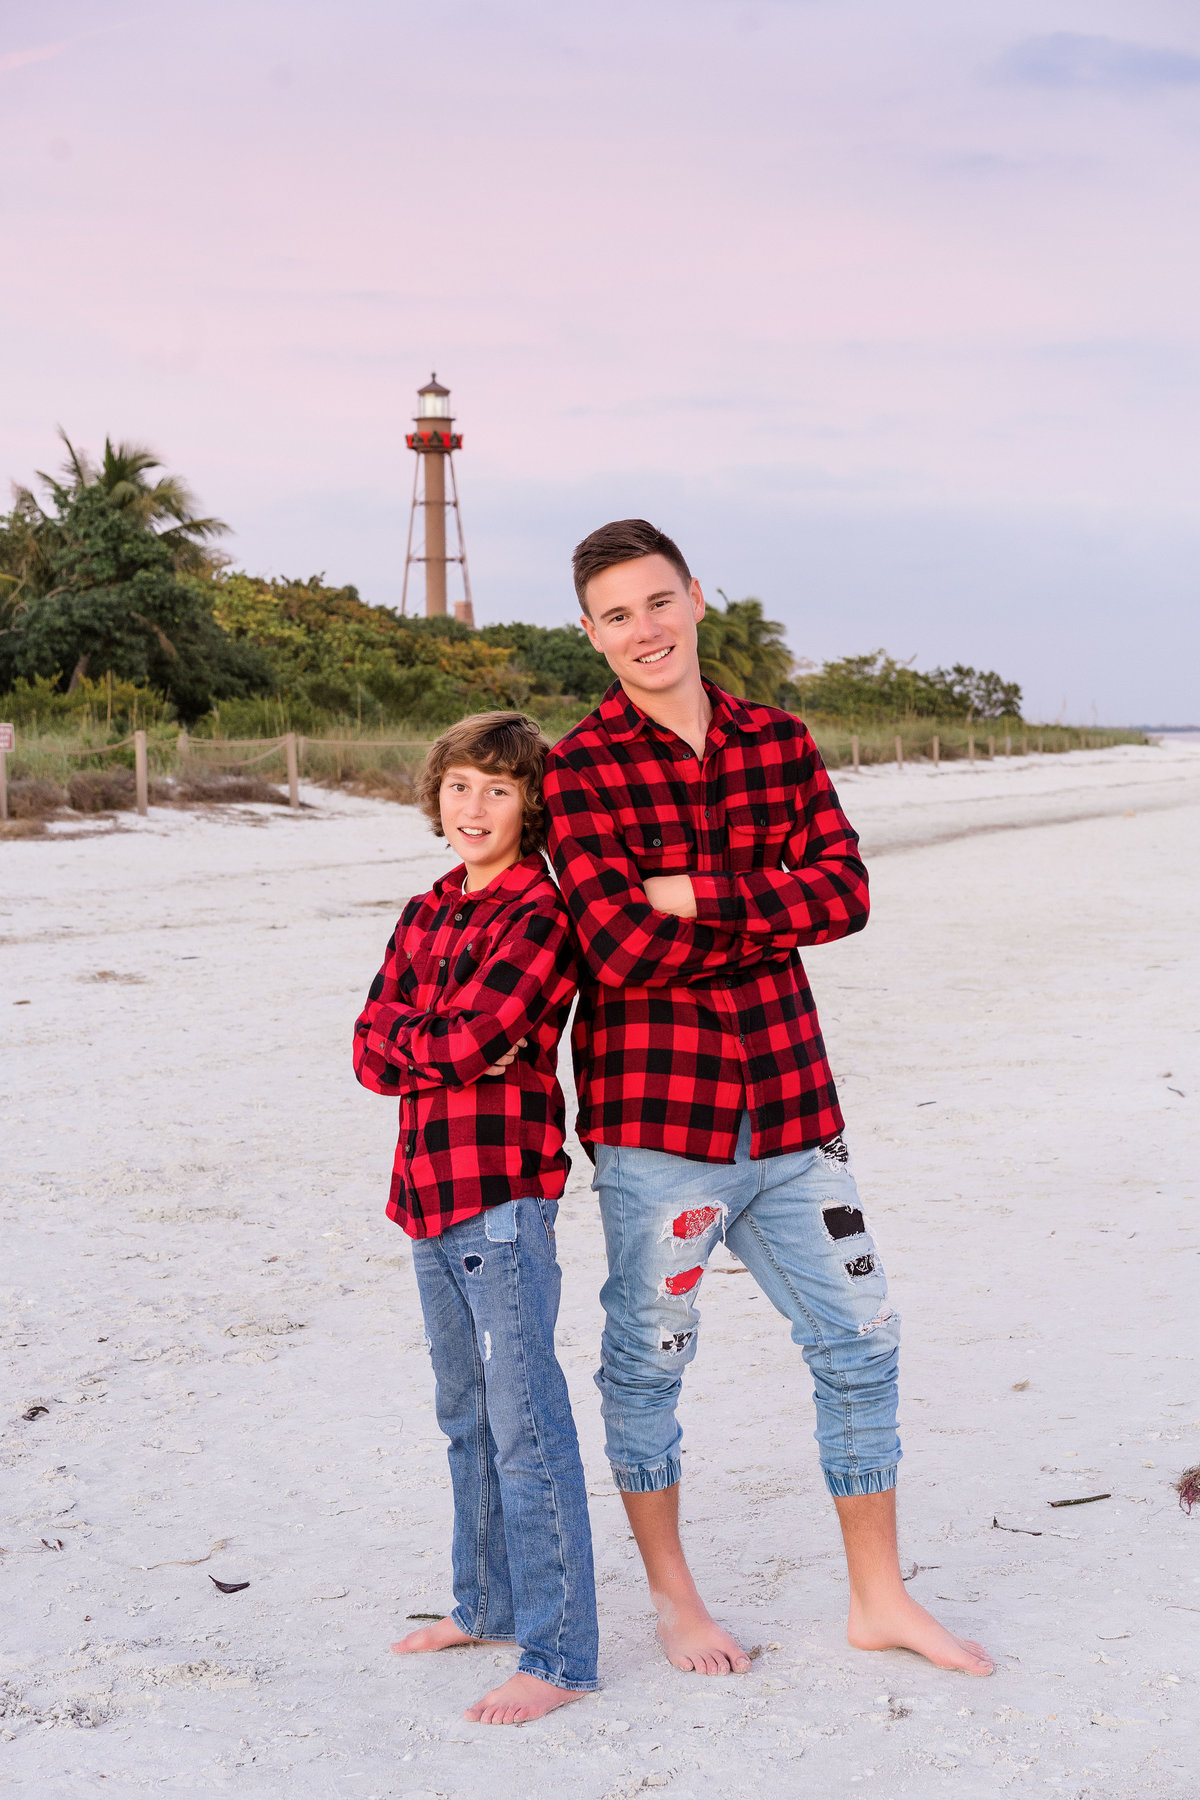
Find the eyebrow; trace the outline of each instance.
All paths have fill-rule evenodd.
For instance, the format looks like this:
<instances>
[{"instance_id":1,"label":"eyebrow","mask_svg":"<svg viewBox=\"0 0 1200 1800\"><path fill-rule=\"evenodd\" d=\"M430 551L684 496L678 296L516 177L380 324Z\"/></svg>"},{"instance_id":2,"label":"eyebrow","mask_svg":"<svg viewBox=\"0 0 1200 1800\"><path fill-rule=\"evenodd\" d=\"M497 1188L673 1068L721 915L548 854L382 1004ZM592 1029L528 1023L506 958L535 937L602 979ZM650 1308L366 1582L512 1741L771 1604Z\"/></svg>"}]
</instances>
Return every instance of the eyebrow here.
<instances>
[{"instance_id":1,"label":"eyebrow","mask_svg":"<svg viewBox=\"0 0 1200 1800\"><path fill-rule=\"evenodd\" d=\"M599 616L602 621L608 619L612 614L630 610L628 603L620 603L612 606L604 610ZM648 603L656 600L676 596L676 590L672 589L656 591L648 595L644 596L644 600Z\"/></svg>"}]
</instances>

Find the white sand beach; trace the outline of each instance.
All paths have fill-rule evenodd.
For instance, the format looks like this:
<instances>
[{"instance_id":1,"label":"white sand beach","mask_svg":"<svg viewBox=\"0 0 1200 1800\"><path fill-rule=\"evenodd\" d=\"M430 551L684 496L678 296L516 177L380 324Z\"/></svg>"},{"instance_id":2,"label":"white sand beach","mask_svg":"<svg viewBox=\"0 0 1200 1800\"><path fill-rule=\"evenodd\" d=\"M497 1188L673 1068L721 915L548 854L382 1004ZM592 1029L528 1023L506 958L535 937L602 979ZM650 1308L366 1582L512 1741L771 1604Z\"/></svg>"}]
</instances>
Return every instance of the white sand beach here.
<instances>
[{"instance_id":1,"label":"white sand beach","mask_svg":"<svg viewBox=\"0 0 1200 1800\"><path fill-rule=\"evenodd\" d=\"M863 1188L903 1318L901 1547L914 1594L999 1659L986 1682L936 1671L907 1654L849 1650L836 1524L818 1472L809 1380L784 1323L723 1251L704 1285L702 1345L684 1390L686 1538L712 1609L756 1651L750 1675L709 1680L672 1670L655 1647L640 1570L604 1460L594 1386L603 1245L579 1150L558 1233L566 1286L560 1338L588 1469L600 1586L603 1692L515 1730L466 1726L460 1710L516 1663L491 1647L402 1660L387 1651L410 1617L448 1607L449 1491L405 1237L383 1217L395 1111L353 1081L350 1029L401 903L446 867L447 853L412 809L305 789L306 810L158 811L0 845L0 1020L4 1021L3 1646L0 1789L41 1799L189 1794L256 1800L623 1799L661 1788L670 1800L773 1795L1188 1800L1198 1791L1200 1517L1182 1513L1172 1483L1200 1454L1196 1125L1200 1109L1200 745L1163 745L838 777L871 864L875 914L865 934L807 955Z\"/></svg>"}]
</instances>

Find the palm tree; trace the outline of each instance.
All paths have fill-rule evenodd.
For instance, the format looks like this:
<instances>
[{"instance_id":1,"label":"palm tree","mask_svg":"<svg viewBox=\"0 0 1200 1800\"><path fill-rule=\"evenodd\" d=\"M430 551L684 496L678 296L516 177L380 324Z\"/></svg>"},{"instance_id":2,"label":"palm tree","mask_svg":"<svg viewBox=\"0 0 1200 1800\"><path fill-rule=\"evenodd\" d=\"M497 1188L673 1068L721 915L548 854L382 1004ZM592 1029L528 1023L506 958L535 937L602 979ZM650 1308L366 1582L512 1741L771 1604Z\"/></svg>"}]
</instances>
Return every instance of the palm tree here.
<instances>
[{"instance_id":1,"label":"palm tree","mask_svg":"<svg viewBox=\"0 0 1200 1800\"><path fill-rule=\"evenodd\" d=\"M152 531L171 549L177 569L201 569L207 561L202 547L206 541L227 533L229 526L218 518L197 516L194 495L182 477L167 474L151 484L147 472L164 467L161 459L146 446L125 442L115 444L106 436L103 462L98 468L84 451L78 451L60 426L59 435L68 452L63 467L65 484L39 472L41 479L57 494L69 495L94 486L106 494L112 504ZM37 505L29 490L16 489L17 505Z\"/></svg>"},{"instance_id":2,"label":"palm tree","mask_svg":"<svg viewBox=\"0 0 1200 1800\"><path fill-rule=\"evenodd\" d=\"M793 674L793 662L781 625L764 617L762 602L752 597L732 602L718 589L726 603L724 609L710 606L698 628L700 671L716 684L737 695L769 704L780 704L781 690Z\"/></svg>"}]
</instances>

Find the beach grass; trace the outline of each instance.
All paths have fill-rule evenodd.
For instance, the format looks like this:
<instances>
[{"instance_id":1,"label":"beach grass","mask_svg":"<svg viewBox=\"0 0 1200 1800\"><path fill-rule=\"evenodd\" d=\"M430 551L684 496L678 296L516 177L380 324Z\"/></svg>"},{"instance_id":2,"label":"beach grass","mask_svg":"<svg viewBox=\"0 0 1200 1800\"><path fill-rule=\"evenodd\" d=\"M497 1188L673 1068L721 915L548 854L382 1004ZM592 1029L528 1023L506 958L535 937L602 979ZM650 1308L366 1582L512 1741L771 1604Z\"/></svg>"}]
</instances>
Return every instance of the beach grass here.
<instances>
[{"instance_id":1,"label":"beach grass","mask_svg":"<svg viewBox=\"0 0 1200 1800\"><path fill-rule=\"evenodd\" d=\"M836 771L895 763L898 739L904 763L929 765L935 756L946 762L975 758L978 763L1024 755L1051 755L1147 741L1141 731L1028 724L1020 721L896 720L855 728L846 721L816 717L807 721L829 769ZM72 732L23 730L8 759L9 807L13 819L47 817L67 805L76 811L125 810L133 805L134 746L97 722ZM223 739L181 732L177 725L159 721L147 728L147 755L153 801L204 804L276 799L286 776L283 738ZM417 720L370 728L339 724L296 737L301 780L410 804L426 750L438 733L427 722ZM552 741L576 723L576 711L560 707L540 721Z\"/></svg>"}]
</instances>

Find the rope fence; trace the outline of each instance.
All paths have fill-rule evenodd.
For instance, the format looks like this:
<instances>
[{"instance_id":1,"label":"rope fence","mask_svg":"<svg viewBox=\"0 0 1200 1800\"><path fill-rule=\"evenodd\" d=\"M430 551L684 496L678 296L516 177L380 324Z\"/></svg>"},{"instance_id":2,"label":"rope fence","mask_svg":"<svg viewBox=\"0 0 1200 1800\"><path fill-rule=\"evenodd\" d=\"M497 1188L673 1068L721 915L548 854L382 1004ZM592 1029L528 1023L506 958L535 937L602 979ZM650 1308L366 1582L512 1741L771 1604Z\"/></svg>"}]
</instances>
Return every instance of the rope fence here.
<instances>
[{"instance_id":1,"label":"rope fence","mask_svg":"<svg viewBox=\"0 0 1200 1800\"><path fill-rule=\"evenodd\" d=\"M949 746L939 734L919 739L897 733L893 740L893 756L881 755L878 734L870 737L865 747L861 733L850 734L848 759L845 754L845 736L838 745L819 725L815 729L827 764L837 770L848 766L858 773L864 764L893 762L901 774L908 763L924 758L937 771L945 760L965 760L972 768L985 759L1047 753L1046 740L1051 737L1050 753L1107 747L1111 734L1055 727L998 736L967 730L965 748L960 734ZM178 732L174 748L177 765L224 771L249 769L280 755L284 758L289 808L298 811L300 770L307 753L327 750L372 753L382 750L425 752L435 739L325 738L288 732L270 740L193 737L185 729ZM102 757L133 747L137 812L145 817L149 809L148 733L139 728L117 742L101 746L63 745L59 753L66 758ZM13 750L13 727L0 725L0 822L8 818L6 752ZM162 736L155 741L160 755L169 746ZM255 752L244 756L218 754L240 749ZM337 756L337 780L343 779L342 758Z\"/></svg>"},{"instance_id":2,"label":"rope fence","mask_svg":"<svg viewBox=\"0 0 1200 1800\"><path fill-rule=\"evenodd\" d=\"M96 755L105 755L134 743L136 738L139 734L135 733L116 743L96 748L82 748L71 753L79 756Z\"/></svg>"}]
</instances>

